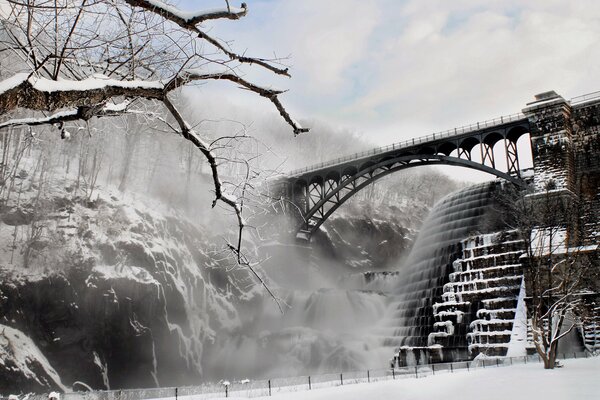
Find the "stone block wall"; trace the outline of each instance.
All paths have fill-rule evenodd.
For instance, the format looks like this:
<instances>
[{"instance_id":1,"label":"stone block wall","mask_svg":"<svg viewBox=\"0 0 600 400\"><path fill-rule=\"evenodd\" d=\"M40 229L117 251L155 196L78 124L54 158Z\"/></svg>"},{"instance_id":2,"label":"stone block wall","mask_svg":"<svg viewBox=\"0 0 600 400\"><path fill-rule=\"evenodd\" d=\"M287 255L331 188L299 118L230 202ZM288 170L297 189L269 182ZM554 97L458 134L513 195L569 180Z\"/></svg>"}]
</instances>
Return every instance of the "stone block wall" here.
<instances>
[{"instance_id":1,"label":"stone block wall","mask_svg":"<svg viewBox=\"0 0 600 400\"><path fill-rule=\"evenodd\" d=\"M572 109L567 101L552 91L536 96L536 102L529 103L523 111L530 121L530 134L534 165L534 185L536 192L542 192L548 190L562 190L573 191L574 187L573 170L572 128L570 121Z\"/></svg>"},{"instance_id":2,"label":"stone block wall","mask_svg":"<svg viewBox=\"0 0 600 400\"><path fill-rule=\"evenodd\" d=\"M579 197L581 210L579 230L585 245L600 243L600 123L600 102L587 103L578 107L574 107L571 120L572 124L574 151L575 189Z\"/></svg>"}]
</instances>

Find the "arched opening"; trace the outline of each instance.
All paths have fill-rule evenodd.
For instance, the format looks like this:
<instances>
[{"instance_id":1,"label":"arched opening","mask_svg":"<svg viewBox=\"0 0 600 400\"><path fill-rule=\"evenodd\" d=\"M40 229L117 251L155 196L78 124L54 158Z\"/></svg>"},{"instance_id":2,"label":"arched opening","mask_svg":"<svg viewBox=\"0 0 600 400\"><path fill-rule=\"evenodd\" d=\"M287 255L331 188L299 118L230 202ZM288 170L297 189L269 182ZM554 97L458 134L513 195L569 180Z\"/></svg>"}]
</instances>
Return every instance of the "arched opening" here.
<instances>
[{"instance_id":1,"label":"arched opening","mask_svg":"<svg viewBox=\"0 0 600 400\"><path fill-rule=\"evenodd\" d=\"M458 149L457 147L454 143L450 142L446 142L448 143L444 143L439 146L438 147L438 154L443 154L449 157L452 153L456 152L457 156L458 154Z\"/></svg>"},{"instance_id":2,"label":"arched opening","mask_svg":"<svg viewBox=\"0 0 600 400\"><path fill-rule=\"evenodd\" d=\"M508 169L509 162L507 159L507 146L512 142L502 139L498 141L493 145L493 150L495 163L495 167L499 170L504 172L508 172L509 168Z\"/></svg>"},{"instance_id":3,"label":"arched opening","mask_svg":"<svg viewBox=\"0 0 600 400\"><path fill-rule=\"evenodd\" d=\"M519 157L520 166L522 170L527 169L533 168L533 158L532 151L530 134L526 133L518 138L517 143L517 149Z\"/></svg>"},{"instance_id":4,"label":"arched opening","mask_svg":"<svg viewBox=\"0 0 600 400\"><path fill-rule=\"evenodd\" d=\"M458 146L457 151L457 155L459 159L473 160L473 149L481 142L475 137L469 137L462 141Z\"/></svg>"}]
</instances>

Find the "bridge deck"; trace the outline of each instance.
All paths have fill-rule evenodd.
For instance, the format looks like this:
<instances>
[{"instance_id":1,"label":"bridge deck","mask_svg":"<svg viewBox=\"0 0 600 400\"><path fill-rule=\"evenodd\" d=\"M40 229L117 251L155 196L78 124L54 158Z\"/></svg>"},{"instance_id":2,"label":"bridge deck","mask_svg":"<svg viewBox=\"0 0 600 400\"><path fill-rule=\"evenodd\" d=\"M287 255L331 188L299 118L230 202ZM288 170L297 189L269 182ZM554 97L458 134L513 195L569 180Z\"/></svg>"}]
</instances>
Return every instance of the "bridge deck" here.
<instances>
[{"instance_id":1,"label":"bridge deck","mask_svg":"<svg viewBox=\"0 0 600 400\"><path fill-rule=\"evenodd\" d=\"M382 155L386 153L404 149L408 149L426 144L433 144L439 141L444 141L456 139L460 139L466 136L471 136L479 131L483 132L500 127L504 125L516 123L521 123L527 120L526 116L521 113L505 116L485 121L459 127L448 130L427 135L392 144L371 149L335 159L292 171L287 174L288 177L299 177L308 173L355 162L361 159L365 159L377 155Z\"/></svg>"},{"instance_id":2,"label":"bridge deck","mask_svg":"<svg viewBox=\"0 0 600 400\"><path fill-rule=\"evenodd\" d=\"M525 122L528 118L522 113L518 113L510 115L504 116L493 119L459 127L400 142L385 146L379 147L334 159L291 171L287 175L288 178L297 178L310 173L331 168L335 168L350 164L363 159L367 159L375 155L381 155L403 149L409 150L414 147L426 144L434 144L440 141L459 140L464 137L469 136L492 129L496 129L509 124L517 124ZM600 91L599 91L575 97L570 100L570 104L574 107L579 107L586 106L600 102Z\"/></svg>"}]
</instances>

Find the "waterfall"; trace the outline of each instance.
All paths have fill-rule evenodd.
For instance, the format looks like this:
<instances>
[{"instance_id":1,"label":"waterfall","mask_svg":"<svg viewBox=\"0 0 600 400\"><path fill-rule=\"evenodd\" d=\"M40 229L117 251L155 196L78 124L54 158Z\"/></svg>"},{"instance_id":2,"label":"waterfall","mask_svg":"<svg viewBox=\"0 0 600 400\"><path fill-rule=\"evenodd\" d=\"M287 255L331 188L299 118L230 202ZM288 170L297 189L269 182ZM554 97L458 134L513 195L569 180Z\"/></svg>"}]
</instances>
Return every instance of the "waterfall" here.
<instances>
[{"instance_id":1,"label":"waterfall","mask_svg":"<svg viewBox=\"0 0 600 400\"><path fill-rule=\"evenodd\" d=\"M282 317L273 307L269 298L261 306L257 307L237 335L219 338L209 351L208 359L213 373L237 376L268 377L371 368L386 368L400 346L427 347L427 339L433 328L433 302L439 301L453 261L457 256L460 241L484 226L496 183L486 183L467 188L446 197L436 205L426 220L410 254L405 262L392 270L349 274L338 271L343 277L335 281L325 279L323 274L334 268L306 255L307 249L284 246L269 249L276 260L286 259L286 263L278 262L274 269L280 293L290 307ZM415 363L423 354L414 353Z\"/></svg>"},{"instance_id":2,"label":"waterfall","mask_svg":"<svg viewBox=\"0 0 600 400\"><path fill-rule=\"evenodd\" d=\"M424 351L428 345L428 335L433 332L434 324L433 304L441 299L443 285L447 282L452 263L460 253L459 242L472 234L489 228L489 218L493 196L497 183L490 182L472 186L449 195L436 204L425 221L412 249L405 262L394 272L365 274L365 287L389 293L389 304L384 317L375 332L382 338L382 345L388 348L390 356L399 348L410 350L405 362L414 363L427 362L421 359L426 356Z\"/></svg>"}]
</instances>

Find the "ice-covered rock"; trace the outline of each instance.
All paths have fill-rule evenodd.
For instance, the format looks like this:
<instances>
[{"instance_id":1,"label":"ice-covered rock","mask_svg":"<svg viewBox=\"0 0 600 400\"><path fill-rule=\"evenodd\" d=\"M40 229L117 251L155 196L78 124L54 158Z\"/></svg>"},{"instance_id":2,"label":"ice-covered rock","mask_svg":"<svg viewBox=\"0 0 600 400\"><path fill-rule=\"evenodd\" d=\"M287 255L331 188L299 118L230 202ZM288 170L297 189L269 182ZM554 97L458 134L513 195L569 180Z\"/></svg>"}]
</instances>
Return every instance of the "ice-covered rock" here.
<instances>
[{"instance_id":1,"label":"ice-covered rock","mask_svg":"<svg viewBox=\"0 0 600 400\"><path fill-rule=\"evenodd\" d=\"M31 339L22 332L12 327L0 324L0 380L3 392L24 393L31 391L46 391L55 389L66 390L58 374L44 355Z\"/></svg>"}]
</instances>

